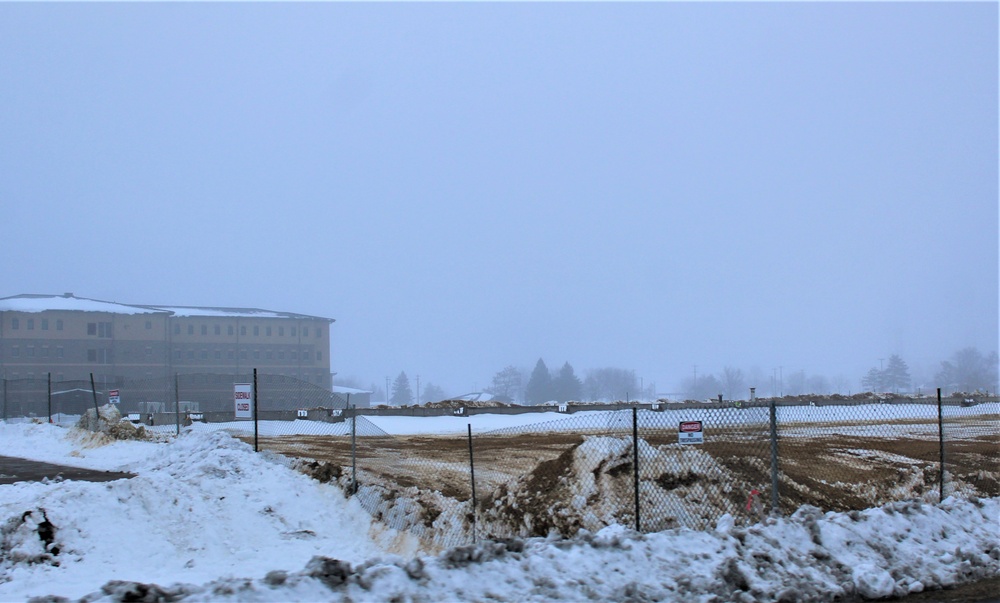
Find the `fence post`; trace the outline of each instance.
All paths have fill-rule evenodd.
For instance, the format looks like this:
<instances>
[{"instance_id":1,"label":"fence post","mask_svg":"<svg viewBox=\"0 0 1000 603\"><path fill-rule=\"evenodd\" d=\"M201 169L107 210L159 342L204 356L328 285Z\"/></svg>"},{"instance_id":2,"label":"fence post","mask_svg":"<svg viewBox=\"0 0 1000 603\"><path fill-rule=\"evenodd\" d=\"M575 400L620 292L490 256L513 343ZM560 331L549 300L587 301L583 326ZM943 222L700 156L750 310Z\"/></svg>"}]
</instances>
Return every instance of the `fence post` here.
<instances>
[{"instance_id":1,"label":"fence post","mask_svg":"<svg viewBox=\"0 0 1000 603\"><path fill-rule=\"evenodd\" d=\"M357 416L356 409L348 406L348 410L351 411L351 451L352 471L351 494L354 495L357 493L356 462L356 420Z\"/></svg>"},{"instance_id":2,"label":"fence post","mask_svg":"<svg viewBox=\"0 0 1000 603\"><path fill-rule=\"evenodd\" d=\"M96 390L93 373L91 371L90 376L90 380L92 391L92 395L95 408L95 421L99 419L99 410L97 398Z\"/></svg>"},{"instance_id":3,"label":"fence post","mask_svg":"<svg viewBox=\"0 0 1000 603\"><path fill-rule=\"evenodd\" d=\"M48 421L51 425L52 421L52 387L51 372L47 372L47 393L48 415Z\"/></svg>"},{"instance_id":4,"label":"fence post","mask_svg":"<svg viewBox=\"0 0 1000 603\"><path fill-rule=\"evenodd\" d=\"M180 432L180 421L179 417L180 413L179 406L180 397L179 392L179 373L175 373L174 387L175 399L175 407L176 435L179 436Z\"/></svg>"},{"instance_id":5,"label":"fence post","mask_svg":"<svg viewBox=\"0 0 1000 603\"><path fill-rule=\"evenodd\" d=\"M7 397L7 381L5 377L2 379L3 399L3 419L5 423L8 417L7 416L8 412L7 408L8 404Z\"/></svg>"},{"instance_id":6,"label":"fence post","mask_svg":"<svg viewBox=\"0 0 1000 603\"><path fill-rule=\"evenodd\" d=\"M635 530L638 532L641 528L640 515L639 477L639 463L638 444L637 421L637 407L632 407L633 423L633 467L634 489Z\"/></svg>"},{"instance_id":7,"label":"fence post","mask_svg":"<svg viewBox=\"0 0 1000 603\"><path fill-rule=\"evenodd\" d=\"M468 432L468 441L470 465L470 475L472 499L472 511L471 515L472 519L472 530L473 544L475 544L477 539L476 528L476 515L477 501L475 483L474 462L471 423L467 424Z\"/></svg>"},{"instance_id":8,"label":"fence post","mask_svg":"<svg viewBox=\"0 0 1000 603\"><path fill-rule=\"evenodd\" d=\"M253 405L254 427L254 451L259 453L259 445L258 436L259 432L258 427L258 383L257 368L253 368Z\"/></svg>"},{"instance_id":9,"label":"fence post","mask_svg":"<svg viewBox=\"0 0 1000 603\"><path fill-rule=\"evenodd\" d=\"M773 397L770 402L770 431L771 453L771 498L772 514L780 512L779 499L778 449L777 432L776 406Z\"/></svg>"},{"instance_id":10,"label":"fence post","mask_svg":"<svg viewBox=\"0 0 1000 603\"><path fill-rule=\"evenodd\" d=\"M939 387L937 391L938 421L939 433L939 460L940 464L939 487L939 502L944 501L945 465L944 437L943 428L943 416L941 388Z\"/></svg>"}]
</instances>

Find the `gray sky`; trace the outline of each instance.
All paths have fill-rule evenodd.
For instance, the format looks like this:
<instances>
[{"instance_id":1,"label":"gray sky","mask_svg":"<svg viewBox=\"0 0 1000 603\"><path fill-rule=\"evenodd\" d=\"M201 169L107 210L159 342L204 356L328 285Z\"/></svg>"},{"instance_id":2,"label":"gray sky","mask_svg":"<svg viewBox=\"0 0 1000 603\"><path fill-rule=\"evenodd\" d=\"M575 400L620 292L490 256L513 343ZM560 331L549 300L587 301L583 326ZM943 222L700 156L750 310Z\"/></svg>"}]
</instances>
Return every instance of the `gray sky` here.
<instances>
[{"instance_id":1,"label":"gray sky","mask_svg":"<svg viewBox=\"0 0 1000 603\"><path fill-rule=\"evenodd\" d=\"M853 380L893 352L930 371L961 346L998 347L998 12L997 3L471 4L2 4L0 8L0 273L5 294L63 292L120 302L258 307L333 317L333 371L370 383L406 371L456 394L484 387L502 366L571 362L579 374L602 365L627 368L667 392L693 371L717 372L725 365L848 376Z\"/></svg>"}]
</instances>

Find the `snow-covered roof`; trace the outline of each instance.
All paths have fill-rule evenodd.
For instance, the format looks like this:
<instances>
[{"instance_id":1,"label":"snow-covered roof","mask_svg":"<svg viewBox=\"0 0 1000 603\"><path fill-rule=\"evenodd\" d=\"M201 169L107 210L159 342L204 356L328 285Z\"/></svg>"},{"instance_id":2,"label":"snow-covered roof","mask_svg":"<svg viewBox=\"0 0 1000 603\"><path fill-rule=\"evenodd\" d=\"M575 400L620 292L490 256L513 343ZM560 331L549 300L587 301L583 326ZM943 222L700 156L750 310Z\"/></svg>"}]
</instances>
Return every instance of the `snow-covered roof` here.
<instances>
[{"instance_id":1,"label":"snow-covered roof","mask_svg":"<svg viewBox=\"0 0 1000 603\"><path fill-rule=\"evenodd\" d=\"M334 386L330 389L333 393L350 394L354 395L359 394L371 394L372 392L368 390L364 390L346 387L338 386Z\"/></svg>"},{"instance_id":2,"label":"snow-covered roof","mask_svg":"<svg viewBox=\"0 0 1000 603\"><path fill-rule=\"evenodd\" d=\"M252 308L208 307L188 306L158 306L149 307L168 312L174 316L183 317L199 317L203 316L224 317L269 318L290 318L324 320L334 323L334 319L309 315Z\"/></svg>"},{"instance_id":3,"label":"snow-covered roof","mask_svg":"<svg viewBox=\"0 0 1000 603\"><path fill-rule=\"evenodd\" d=\"M9 311L33 313L55 310L112 313L121 314L163 314L165 310L143 306L130 305L113 302L76 297L68 293L63 295L48 295L24 294L4 298L0 298L0 311Z\"/></svg>"},{"instance_id":4,"label":"snow-covered roof","mask_svg":"<svg viewBox=\"0 0 1000 603\"><path fill-rule=\"evenodd\" d=\"M134 305L77 297L70 292L62 295L22 294L0 299L0 311L10 311L34 313L55 310L100 312L122 314L167 314L180 317L212 316L217 317L280 318L322 320L334 323L334 319L309 315L252 308L209 307L187 306Z\"/></svg>"}]
</instances>

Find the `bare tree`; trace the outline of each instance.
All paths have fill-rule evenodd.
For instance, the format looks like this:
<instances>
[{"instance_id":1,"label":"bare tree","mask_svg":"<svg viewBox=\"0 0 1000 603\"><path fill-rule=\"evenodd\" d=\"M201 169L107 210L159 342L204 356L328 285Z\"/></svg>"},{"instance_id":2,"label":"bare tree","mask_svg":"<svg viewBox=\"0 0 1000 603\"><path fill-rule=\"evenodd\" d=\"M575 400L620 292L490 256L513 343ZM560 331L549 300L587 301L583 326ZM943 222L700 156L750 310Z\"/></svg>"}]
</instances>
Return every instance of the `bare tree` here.
<instances>
[{"instance_id":1,"label":"bare tree","mask_svg":"<svg viewBox=\"0 0 1000 603\"><path fill-rule=\"evenodd\" d=\"M724 395L727 399L732 400L743 399L746 392L746 381L742 370L729 366L724 367L721 381Z\"/></svg>"},{"instance_id":2,"label":"bare tree","mask_svg":"<svg viewBox=\"0 0 1000 603\"><path fill-rule=\"evenodd\" d=\"M505 402L513 402L520 397L522 385L522 373L518 368L512 365L509 365L495 374L491 384L487 391L492 394L499 400Z\"/></svg>"}]
</instances>

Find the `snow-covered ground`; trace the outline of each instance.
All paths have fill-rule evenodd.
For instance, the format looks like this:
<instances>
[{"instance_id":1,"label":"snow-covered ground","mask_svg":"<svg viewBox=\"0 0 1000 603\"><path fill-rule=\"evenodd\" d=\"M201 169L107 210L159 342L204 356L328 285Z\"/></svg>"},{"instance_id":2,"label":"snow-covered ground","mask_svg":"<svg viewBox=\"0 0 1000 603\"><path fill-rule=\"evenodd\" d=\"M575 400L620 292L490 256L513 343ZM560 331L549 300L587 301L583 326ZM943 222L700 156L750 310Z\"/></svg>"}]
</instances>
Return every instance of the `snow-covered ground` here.
<instances>
[{"instance_id":1,"label":"snow-covered ground","mask_svg":"<svg viewBox=\"0 0 1000 603\"><path fill-rule=\"evenodd\" d=\"M72 482L24 483L0 486L0 601L49 595L96 600L136 600L144 594L197 601L390 600L620 601L625 600L727 601L824 600L855 594L870 598L898 595L1000 574L1000 498L968 501L950 498L939 504L904 502L860 512L825 514L808 506L789 517L741 528L728 515L718 518L716 530L698 532L682 529L642 535L617 525L572 538L514 540L449 550L435 556L420 555L413 536L388 530L333 485L319 483L295 471L286 458L258 453L219 430L198 428L162 442L106 442L97 437L47 424L0 424L0 454L101 469L133 472L136 478L104 483ZM384 420L379 426L389 432L423 433L418 426ZM463 427L480 416L458 419Z\"/></svg>"}]
</instances>

